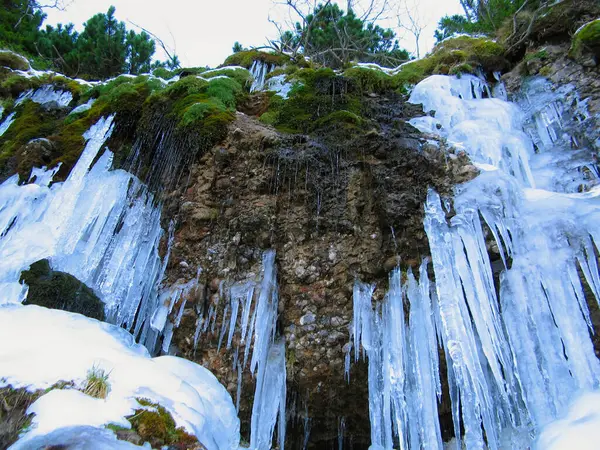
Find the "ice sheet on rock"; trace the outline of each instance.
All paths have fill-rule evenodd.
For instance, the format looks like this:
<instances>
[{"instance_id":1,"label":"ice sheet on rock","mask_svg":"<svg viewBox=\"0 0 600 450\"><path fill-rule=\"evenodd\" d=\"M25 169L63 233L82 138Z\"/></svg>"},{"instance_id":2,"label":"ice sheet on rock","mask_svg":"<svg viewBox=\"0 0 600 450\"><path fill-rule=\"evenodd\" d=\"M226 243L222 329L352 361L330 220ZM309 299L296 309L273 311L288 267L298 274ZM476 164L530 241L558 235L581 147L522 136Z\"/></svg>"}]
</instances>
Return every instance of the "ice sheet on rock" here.
<instances>
[{"instance_id":1,"label":"ice sheet on rock","mask_svg":"<svg viewBox=\"0 0 600 450\"><path fill-rule=\"evenodd\" d=\"M271 448L275 426L278 423L278 441L280 450L284 450L286 422L286 371L285 342L283 338L275 339L278 310L278 288L277 283L274 251L266 251L263 257L263 276L253 319L254 341L250 369L256 378L256 386L251 421L251 437L250 448L256 450Z\"/></svg>"},{"instance_id":2,"label":"ice sheet on rock","mask_svg":"<svg viewBox=\"0 0 600 450\"><path fill-rule=\"evenodd\" d=\"M250 72L254 80L250 88L250 92L255 92L263 90L265 86L266 77L275 67L274 65L258 60L253 62L251 67Z\"/></svg>"},{"instance_id":3,"label":"ice sheet on rock","mask_svg":"<svg viewBox=\"0 0 600 450\"><path fill-rule=\"evenodd\" d=\"M45 85L35 90L30 90L21 94L15 102L15 107L21 104L28 99L38 104L45 105L55 101L60 107L66 107L73 101L73 95L70 91L57 90L56 91L52 85Z\"/></svg>"},{"instance_id":4,"label":"ice sheet on rock","mask_svg":"<svg viewBox=\"0 0 600 450\"><path fill-rule=\"evenodd\" d=\"M68 114L70 115L79 114L87 111L91 109L96 100L95 99L91 99L87 102L76 107Z\"/></svg>"},{"instance_id":5,"label":"ice sheet on rock","mask_svg":"<svg viewBox=\"0 0 600 450\"><path fill-rule=\"evenodd\" d=\"M582 113L581 128L565 121L565 111L572 107L582 109L569 89L563 93L569 101L568 106L544 81L534 80L524 88L525 98L515 105L499 99L481 98L481 87L472 79L470 96L465 81L442 76L429 78L414 89L411 100L433 110L442 127L436 132L466 151L482 171L477 178L456 188L452 212L433 190L429 192L425 208L425 226L432 254L438 300L434 312L448 362L448 379L456 434L467 448L516 448L531 446L530 437L561 415L577 392L595 389L600 385L600 364L590 340L591 319L584 290L583 279L598 301L600 284L596 252L600 240L600 189L585 173L593 158L573 147L573 135L585 128L586 116Z\"/></svg>"},{"instance_id":6,"label":"ice sheet on rock","mask_svg":"<svg viewBox=\"0 0 600 450\"><path fill-rule=\"evenodd\" d=\"M479 78L471 75L464 75L459 78L439 75L435 75L424 80L415 87L410 98L410 102L423 104L425 112L433 111L436 122L427 117L411 119L410 123L423 131L436 133L447 138L450 143L460 149L465 150L474 162L490 164L499 167L512 174L525 185L533 186L534 182L529 165L529 158L534 152L533 146L521 128L521 112L516 105L491 97L487 84Z\"/></svg>"},{"instance_id":7,"label":"ice sheet on rock","mask_svg":"<svg viewBox=\"0 0 600 450\"><path fill-rule=\"evenodd\" d=\"M286 74L274 76L266 81L264 89L266 90L273 91L283 98L283 99L287 99L290 92L293 86L292 83L286 82Z\"/></svg>"},{"instance_id":8,"label":"ice sheet on rock","mask_svg":"<svg viewBox=\"0 0 600 450\"><path fill-rule=\"evenodd\" d=\"M205 333L214 333L218 330L218 348L225 346L233 351L232 368L238 371L238 382L236 398L238 406L242 385L242 371L248 369L256 378L256 386L251 419L250 448L254 450L271 449L276 425L278 429L277 434L280 449L284 449L286 418L286 384L285 343L283 339L276 336L279 297L275 261L275 252L271 250L263 254L262 275L258 281L253 279L231 283L220 282L219 289L220 306L210 305L204 317L200 318L196 325L194 340L194 347L198 344L200 336Z\"/></svg>"},{"instance_id":9,"label":"ice sheet on rock","mask_svg":"<svg viewBox=\"0 0 600 450\"><path fill-rule=\"evenodd\" d=\"M10 114L0 123L0 136L1 136L7 131L14 121L15 120L16 112L14 112Z\"/></svg>"},{"instance_id":10,"label":"ice sheet on rock","mask_svg":"<svg viewBox=\"0 0 600 450\"><path fill-rule=\"evenodd\" d=\"M48 388L60 380L72 380L80 384L85 380L88 370L95 366L109 374L110 392L105 400L92 399L76 391L52 391L31 406L31 411L36 413L32 428L21 440L20 445L25 445L30 440L73 425L101 425L111 423L127 425L124 418L140 406L134 398L147 398L164 406L173 416L177 424L196 436L208 449L231 450L239 448L239 424L231 398L225 389L207 369L188 361L172 357L150 358L146 348L136 343L132 335L122 328L71 313L34 306L0 306L0 370L3 386L26 387L31 390Z\"/></svg>"},{"instance_id":11,"label":"ice sheet on rock","mask_svg":"<svg viewBox=\"0 0 600 450\"><path fill-rule=\"evenodd\" d=\"M567 192L578 192L582 185L589 187L598 184L598 175L597 160L593 159L595 151L589 139L597 133L594 117L587 111L587 102L581 99L573 85L565 85L555 88L549 81L542 77L533 77L525 82L523 88L516 98L517 105L524 111L523 127L535 145L536 154L531 161L532 170L535 174L537 187L554 191Z\"/></svg>"}]
</instances>

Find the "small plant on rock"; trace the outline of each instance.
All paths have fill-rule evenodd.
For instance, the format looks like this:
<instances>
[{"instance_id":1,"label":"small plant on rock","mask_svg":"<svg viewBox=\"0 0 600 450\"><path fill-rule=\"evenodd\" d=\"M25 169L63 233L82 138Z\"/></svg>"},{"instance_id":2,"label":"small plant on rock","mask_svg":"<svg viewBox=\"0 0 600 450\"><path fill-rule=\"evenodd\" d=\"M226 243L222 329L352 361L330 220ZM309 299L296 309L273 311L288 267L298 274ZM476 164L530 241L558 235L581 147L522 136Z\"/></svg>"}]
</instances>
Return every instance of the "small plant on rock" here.
<instances>
[{"instance_id":1,"label":"small plant on rock","mask_svg":"<svg viewBox=\"0 0 600 450\"><path fill-rule=\"evenodd\" d=\"M105 399L108 395L110 391L109 374L105 370L95 366L93 366L87 373L85 385L82 392L92 397L100 399Z\"/></svg>"}]
</instances>

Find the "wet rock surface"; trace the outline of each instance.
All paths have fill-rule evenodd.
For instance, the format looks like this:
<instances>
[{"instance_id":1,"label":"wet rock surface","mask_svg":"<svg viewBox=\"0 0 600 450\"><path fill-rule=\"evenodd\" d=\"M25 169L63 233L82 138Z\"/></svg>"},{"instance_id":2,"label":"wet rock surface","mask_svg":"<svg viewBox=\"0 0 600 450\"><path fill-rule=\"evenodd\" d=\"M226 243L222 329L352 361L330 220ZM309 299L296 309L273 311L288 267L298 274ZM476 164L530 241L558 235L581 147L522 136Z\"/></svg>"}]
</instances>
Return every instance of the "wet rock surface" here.
<instances>
[{"instance_id":1,"label":"wet rock surface","mask_svg":"<svg viewBox=\"0 0 600 450\"><path fill-rule=\"evenodd\" d=\"M423 135L406 122L412 117L423 114L420 107L406 103L402 96L369 98L370 113L379 127L361 133L332 128L310 136L283 134L240 112L225 139L191 167L185 184L169 194L165 203L166 218L178 218L167 275L170 282L192 280L201 267L200 287L187 299L179 327L175 331L170 351L208 366L236 399L237 381L233 351L217 347L225 299L218 295L223 286L238 281L260 279L262 251L276 249L280 298L278 332L285 336L288 386L288 439L290 448L302 448L306 424L305 419L310 418L309 448L328 448L336 442L342 417L345 423L345 442L361 449L369 446L367 369L365 362L353 363L349 383L344 380L344 355L350 349L348 328L352 319L352 288L355 279L377 283L376 297L381 298L387 287L388 272L399 264L403 269L417 265L429 251L423 224L423 203L429 187L447 194L454 184L472 179L478 173L464 154L457 154L433 137ZM243 371L240 411L243 434L248 432L255 383L248 370ZM195 349L194 338L197 320L207 314L210 304L218 310L215 332L201 337Z\"/></svg>"}]
</instances>

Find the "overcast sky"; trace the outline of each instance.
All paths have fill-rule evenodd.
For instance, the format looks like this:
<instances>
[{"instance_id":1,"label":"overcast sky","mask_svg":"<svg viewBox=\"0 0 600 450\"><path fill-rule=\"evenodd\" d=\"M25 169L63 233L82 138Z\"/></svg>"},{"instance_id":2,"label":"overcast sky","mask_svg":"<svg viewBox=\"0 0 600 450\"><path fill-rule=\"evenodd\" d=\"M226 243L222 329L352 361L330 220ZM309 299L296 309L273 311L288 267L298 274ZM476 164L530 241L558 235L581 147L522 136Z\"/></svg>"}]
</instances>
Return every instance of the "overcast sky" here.
<instances>
[{"instance_id":1,"label":"overcast sky","mask_svg":"<svg viewBox=\"0 0 600 450\"><path fill-rule=\"evenodd\" d=\"M184 66L217 66L230 54L233 43L238 40L245 46L260 46L266 42L266 37L276 37L276 29L268 20L270 16L279 20L285 19L280 6L274 6L274 0L77 0L73 0L65 11L49 10L47 22L51 24L72 22L80 31L84 22L97 12L106 12L111 4L116 7L116 15L119 20L134 22L158 35L167 44L175 48ZM428 24L421 37L421 49L427 51L432 47L434 42L433 33L440 17L461 12L458 0L401 0L410 2L415 5L422 22ZM411 51L415 49L414 38L408 34L401 39L401 45ZM393 20L381 25L394 26ZM394 7L400 0L390 0ZM164 59L162 54L156 54L160 59Z\"/></svg>"}]
</instances>

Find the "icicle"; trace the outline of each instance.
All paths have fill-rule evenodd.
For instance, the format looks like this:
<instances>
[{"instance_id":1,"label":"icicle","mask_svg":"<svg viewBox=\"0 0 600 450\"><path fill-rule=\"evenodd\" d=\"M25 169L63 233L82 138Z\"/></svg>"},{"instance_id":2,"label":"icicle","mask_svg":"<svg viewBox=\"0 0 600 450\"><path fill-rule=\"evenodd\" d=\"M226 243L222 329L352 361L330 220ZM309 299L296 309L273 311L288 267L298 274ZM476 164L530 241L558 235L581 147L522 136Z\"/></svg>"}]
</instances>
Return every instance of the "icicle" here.
<instances>
[{"instance_id":1,"label":"icicle","mask_svg":"<svg viewBox=\"0 0 600 450\"><path fill-rule=\"evenodd\" d=\"M254 345L250 367L256 378L256 386L251 421L251 436L250 449L261 450L271 448L276 422L278 425L278 438L280 450L284 450L286 421L286 372L285 341L281 338L273 341L276 330L278 303L278 291L276 282L275 261L275 251L267 251L263 257L263 277L251 325L251 336L254 329Z\"/></svg>"},{"instance_id":2,"label":"icicle","mask_svg":"<svg viewBox=\"0 0 600 450\"><path fill-rule=\"evenodd\" d=\"M11 126L15 119L16 113L14 112L10 114L6 117L6 119L1 123L0 124L0 136L2 136L9 128Z\"/></svg>"},{"instance_id":3,"label":"icicle","mask_svg":"<svg viewBox=\"0 0 600 450\"><path fill-rule=\"evenodd\" d=\"M338 450L343 450L343 447L345 435L345 417L341 417L338 422Z\"/></svg>"},{"instance_id":4,"label":"icicle","mask_svg":"<svg viewBox=\"0 0 600 450\"><path fill-rule=\"evenodd\" d=\"M275 67L268 63L261 61L257 60L253 62L251 67L250 72L254 80L251 86L250 91L251 93L263 90L267 74L272 71Z\"/></svg>"}]
</instances>

